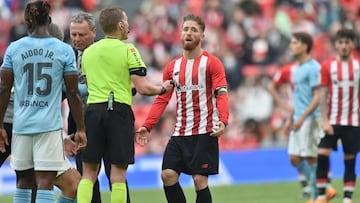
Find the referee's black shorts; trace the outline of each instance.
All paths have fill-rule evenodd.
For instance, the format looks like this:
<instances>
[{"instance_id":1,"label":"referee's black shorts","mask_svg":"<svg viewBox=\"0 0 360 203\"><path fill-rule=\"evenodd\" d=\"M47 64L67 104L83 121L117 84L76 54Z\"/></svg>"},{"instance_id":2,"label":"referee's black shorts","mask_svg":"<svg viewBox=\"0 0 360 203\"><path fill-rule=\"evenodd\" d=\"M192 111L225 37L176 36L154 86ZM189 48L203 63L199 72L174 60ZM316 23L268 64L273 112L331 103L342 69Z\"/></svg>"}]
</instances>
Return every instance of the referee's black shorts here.
<instances>
[{"instance_id":1,"label":"referee's black shorts","mask_svg":"<svg viewBox=\"0 0 360 203\"><path fill-rule=\"evenodd\" d=\"M349 126L345 126L333 125L334 133L334 135L325 135L321 140L318 146L320 148L330 148L335 149L337 148L338 140L340 139L342 144L344 153L347 154L355 154L360 151L360 129L359 127Z\"/></svg>"},{"instance_id":2,"label":"referee's black shorts","mask_svg":"<svg viewBox=\"0 0 360 203\"><path fill-rule=\"evenodd\" d=\"M114 102L113 110L107 110L107 103L91 104L88 106L85 114L85 123L88 142L87 141L87 146L82 153L83 162L94 163L99 163L105 153L109 158L109 161L113 164L123 165L134 164L134 135L135 131L134 126L134 115L130 105Z\"/></svg>"},{"instance_id":3,"label":"referee's black shorts","mask_svg":"<svg viewBox=\"0 0 360 203\"><path fill-rule=\"evenodd\" d=\"M172 136L165 150L163 158L162 169L172 169L179 173L184 173L190 175L198 174L208 176L206 175L218 174L219 162L219 154L218 137L211 137L209 132L205 134L196 135L190 136Z\"/></svg>"}]
</instances>

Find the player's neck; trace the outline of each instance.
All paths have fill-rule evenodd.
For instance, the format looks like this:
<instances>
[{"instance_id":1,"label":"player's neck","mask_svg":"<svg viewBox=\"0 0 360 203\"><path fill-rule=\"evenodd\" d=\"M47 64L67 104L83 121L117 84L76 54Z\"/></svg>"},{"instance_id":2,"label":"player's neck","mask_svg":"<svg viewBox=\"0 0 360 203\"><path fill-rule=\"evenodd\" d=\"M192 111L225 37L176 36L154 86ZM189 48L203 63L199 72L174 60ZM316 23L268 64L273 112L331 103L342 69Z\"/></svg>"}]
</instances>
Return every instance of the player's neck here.
<instances>
[{"instance_id":1,"label":"player's neck","mask_svg":"<svg viewBox=\"0 0 360 203\"><path fill-rule=\"evenodd\" d=\"M311 57L308 53L306 53L299 55L297 58L297 62L300 64L302 64L309 60Z\"/></svg>"},{"instance_id":2,"label":"player's neck","mask_svg":"<svg viewBox=\"0 0 360 203\"><path fill-rule=\"evenodd\" d=\"M31 34L31 35L36 36L48 36L50 35L48 29L49 31L48 26L39 26L37 27L36 27L32 33Z\"/></svg>"},{"instance_id":3,"label":"player's neck","mask_svg":"<svg viewBox=\"0 0 360 203\"><path fill-rule=\"evenodd\" d=\"M345 62L350 60L352 57L352 55L351 54L347 56L343 56L337 55L337 59L340 61L341 61Z\"/></svg>"},{"instance_id":4,"label":"player's neck","mask_svg":"<svg viewBox=\"0 0 360 203\"><path fill-rule=\"evenodd\" d=\"M196 47L195 49L191 50L185 50L183 51L183 55L184 55L186 59L193 59L199 56L203 53L203 49L200 47Z\"/></svg>"}]
</instances>

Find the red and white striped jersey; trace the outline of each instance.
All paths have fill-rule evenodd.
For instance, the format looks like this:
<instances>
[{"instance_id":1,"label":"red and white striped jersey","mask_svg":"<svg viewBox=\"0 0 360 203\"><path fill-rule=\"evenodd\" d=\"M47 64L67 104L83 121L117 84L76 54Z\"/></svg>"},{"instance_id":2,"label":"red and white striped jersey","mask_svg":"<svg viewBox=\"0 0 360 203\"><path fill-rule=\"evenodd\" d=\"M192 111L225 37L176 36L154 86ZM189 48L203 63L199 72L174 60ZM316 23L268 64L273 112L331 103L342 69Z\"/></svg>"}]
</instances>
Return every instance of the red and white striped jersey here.
<instances>
[{"instance_id":1,"label":"red and white striped jersey","mask_svg":"<svg viewBox=\"0 0 360 203\"><path fill-rule=\"evenodd\" d=\"M351 126L359 126L360 122L359 111L359 103L360 67L360 62L358 58L353 58L348 61L339 61L335 56L322 64L320 82L320 86L327 86L329 89L329 114L328 116L330 124L334 125Z\"/></svg>"},{"instance_id":2,"label":"red and white striped jersey","mask_svg":"<svg viewBox=\"0 0 360 203\"><path fill-rule=\"evenodd\" d=\"M219 120L223 122L227 125L229 115L227 94L223 94L219 96L215 96L215 92L216 88L227 86L224 68L219 59L205 51L200 56L194 59L187 60L182 54L167 64L163 73L163 80L174 80L176 84L174 88L177 100L176 113L176 121L173 136L188 136L202 134L212 132L215 128L215 126ZM172 92L169 92L156 98L153 105L143 126L151 129L158 121L172 96Z\"/></svg>"}]
</instances>

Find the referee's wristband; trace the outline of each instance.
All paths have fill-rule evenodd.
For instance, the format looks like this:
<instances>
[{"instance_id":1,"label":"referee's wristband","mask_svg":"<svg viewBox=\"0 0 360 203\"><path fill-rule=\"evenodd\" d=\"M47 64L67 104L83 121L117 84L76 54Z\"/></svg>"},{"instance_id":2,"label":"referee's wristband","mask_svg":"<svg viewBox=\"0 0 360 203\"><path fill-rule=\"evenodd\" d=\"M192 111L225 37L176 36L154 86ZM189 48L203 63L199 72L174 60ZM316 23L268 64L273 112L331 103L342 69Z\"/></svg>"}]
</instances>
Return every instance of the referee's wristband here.
<instances>
[{"instance_id":1,"label":"referee's wristband","mask_svg":"<svg viewBox=\"0 0 360 203\"><path fill-rule=\"evenodd\" d=\"M166 89L163 85L162 88L159 94L160 95L161 95L165 94L167 90Z\"/></svg>"}]
</instances>

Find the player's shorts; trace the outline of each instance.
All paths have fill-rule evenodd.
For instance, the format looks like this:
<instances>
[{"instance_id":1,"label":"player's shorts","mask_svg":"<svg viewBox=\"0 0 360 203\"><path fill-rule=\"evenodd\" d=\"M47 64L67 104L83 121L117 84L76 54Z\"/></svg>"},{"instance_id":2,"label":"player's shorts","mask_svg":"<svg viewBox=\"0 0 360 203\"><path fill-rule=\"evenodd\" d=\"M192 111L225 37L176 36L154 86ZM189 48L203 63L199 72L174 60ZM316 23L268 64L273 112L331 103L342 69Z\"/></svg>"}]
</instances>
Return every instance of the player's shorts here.
<instances>
[{"instance_id":1,"label":"player's shorts","mask_svg":"<svg viewBox=\"0 0 360 203\"><path fill-rule=\"evenodd\" d=\"M126 165L134 163L135 148L134 145L134 136L135 132L134 125L135 120L134 115L130 106L125 104L114 102L113 109L112 111L107 110L107 103L91 104L88 106L85 114L85 122L87 133L87 146L82 153L83 162L94 163L99 163L104 154L107 154L111 163L113 164Z\"/></svg>"},{"instance_id":2,"label":"player's shorts","mask_svg":"<svg viewBox=\"0 0 360 203\"><path fill-rule=\"evenodd\" d=\"M57 177L63 174L68 170L72 168L74 168L74 167L66 156L65 155L65 160L63 162L63 166L67 169L58 171L56 177Z\"/></svg>"},{"instance_id":3,"label":"player's shorts","mask_svg":"<svg viewBox=\"0 0 360 203\"><path fill-rule=\"evenodd\" d=\"M325 137L321 139L319 146L319 148L329 148L336 149L338 142L339 138L340 139L342 144L344 153L347 154L356 154L359 150L360 152L360 127L346 126L333 125L334 133L334 135L325 135Z\"/></svg>"},{"instance_id":4,"label":"player's shorts","mask_svg":"<svg viewBox=\"0 0 360 203\"><path fill-rule=\"evenodd\" d=\"M35 171L57 171L66 170L66 166L64 164L65 158L63 144L62 129L59 130L36 134L28 135L21 135L13 134L12 138L11 153L11 159L10 164L13 169L20 171L29 169L34 168Z\"/></svg>"},{"instance_id":5,"label":"player's shorts","mask_svg":"<svg viewBox=\"0 0 360 203\"><path fill-rule=\"evenodd\" d=\"M186 174L191 175L198 174L208 176L206 175L218 174L219 162L219 154L218 137L211 137L208 132L204 134L189 136L172 136L167 145L164 153L163 158L162 169L171 169L175 170L179 174L182 172Z\"/></svg>"},{"instance_id":6,"label":"player's shorts","mask_svg":"<svg viewBox=\"0 0 360 203\"><path fill-rule=\"evenodd\" d=\"M297 131L293 131L293 129L290 133L289 139L288 154L303 157L317 157L317 147L319 142L322 135L321 123L319 118L314 118L316 119L306 119L301 126Z\"/></svg>"}]
</instances>

